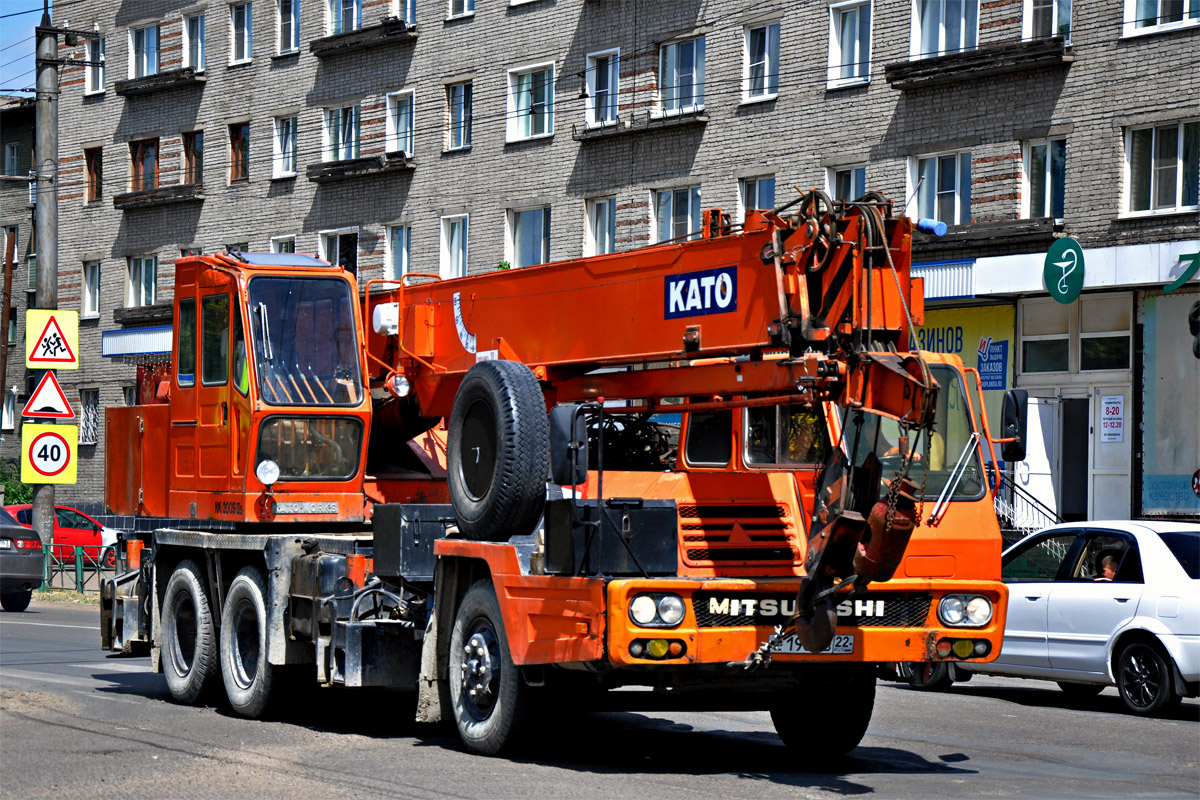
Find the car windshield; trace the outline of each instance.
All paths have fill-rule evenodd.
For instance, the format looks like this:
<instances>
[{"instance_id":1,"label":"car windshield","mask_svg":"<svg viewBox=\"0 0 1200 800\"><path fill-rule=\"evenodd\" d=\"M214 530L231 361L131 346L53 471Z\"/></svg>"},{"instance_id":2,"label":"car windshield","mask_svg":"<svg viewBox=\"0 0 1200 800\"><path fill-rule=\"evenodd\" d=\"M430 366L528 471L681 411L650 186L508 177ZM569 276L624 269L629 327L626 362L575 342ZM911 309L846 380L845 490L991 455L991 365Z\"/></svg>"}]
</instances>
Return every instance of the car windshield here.
<instances>
[{"instance_id":1,"label":"car windshield","mask_svg":"<svg viewBox=\"0 0 1200 800\"><path fill-rule=\"evenodd\" d=\"M1175 557L1190 579L1200 579L1200 532L1186 531L1165 531L1159 533L1160 538Z\"/></svg>"},{"instance_id":2,"label":"car windshield","mask_svg":"<svg viewBox=\"0 0 1200 800\"><path fill-rule=\"evenodd\" d=\"M363 397L359 353L350 284L338 278L291 278L262 276L250 281L250 313L256 375L263 400L272 405L357 405Z\"/></svg>"}]
</instances>

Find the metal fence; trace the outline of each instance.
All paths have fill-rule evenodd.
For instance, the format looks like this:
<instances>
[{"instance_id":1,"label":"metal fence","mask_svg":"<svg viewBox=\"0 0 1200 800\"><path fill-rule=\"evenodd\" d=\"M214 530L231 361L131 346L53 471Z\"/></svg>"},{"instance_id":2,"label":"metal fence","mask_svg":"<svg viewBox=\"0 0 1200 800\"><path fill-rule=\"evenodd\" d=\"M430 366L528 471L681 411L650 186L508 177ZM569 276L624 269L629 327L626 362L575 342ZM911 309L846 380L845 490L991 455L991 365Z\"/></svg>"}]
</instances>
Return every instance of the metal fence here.
<instances>
[{"instance_id":1,"label":"metal fence","mask_svg":"<svg viewBox=\"0 0 1200 800\"><path fill-rule=\"evenodd\" d=\"M99 590L100 582L103 577L116 575L116 545L103 546L97 554L95 547L53 545L43 548L43 583L39 591L47 591L52 589L71 590L81 593Z\"/></svg>"}]
</instances>

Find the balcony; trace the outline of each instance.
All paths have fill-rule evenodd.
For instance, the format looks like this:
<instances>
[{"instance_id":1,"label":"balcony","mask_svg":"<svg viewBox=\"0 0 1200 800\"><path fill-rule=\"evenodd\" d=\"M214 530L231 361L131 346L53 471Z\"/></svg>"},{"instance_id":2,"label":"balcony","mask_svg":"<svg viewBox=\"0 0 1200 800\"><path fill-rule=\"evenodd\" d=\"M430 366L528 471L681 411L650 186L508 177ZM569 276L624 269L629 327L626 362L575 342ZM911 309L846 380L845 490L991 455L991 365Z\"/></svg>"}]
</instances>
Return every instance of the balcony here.
<instances>
[{"instance_id":1,"label":"balcony","mask_svg":"<svg viewBox=\"0 0 1200 800\"><path fill-rule=\"evenodd\" d=\"M885 78L894 89L910 90L1050 67L1068 65L1074 61L1073 51L1067 46L1063 37L1057 36L980 48L976 50L917 60L892 63L885 67Z\"/></svg>"},{"instance_id":2,"label":"balcony","mask_svg":"<svg viewBox=\"0 0 1200 800\"><path fill-rule=\"evenodd\" d=\"M312 164L307 166L306 173L308 180L317 183L324 183L392 172L401 172L414 169L413 160L401 152L391 152L384 154L380 154L353 159Z\"/></svg>"},{"instance_id":3,"label":"balcony","mask_svg":"<svg viewBox=\"0 0 1200 800\"><path fill-rule=\"evenodd\" d=\"M409 41L417 39L417 29L398 17L385 17L377 24L342 33L324 37L310 42L310 51L319 58L345 53L395 42Z\"/></svg>"},{"instance_id":4,"label":"balcony","mask_svg":"<svg viewBox=\"0 0 1200 800\"><path fill-rule=\"evenodd\" d=\"M944 236L940 237L914 230L913 237L913 259L922 261L959 257L967 251L985 251L990 255L1001 253L1028 253L1046 250L1055 238L1055 221L1051 218L1033 218L974 223L965 225L950 226Z\"/></svg>"},{"instance_id":5,"label":"balcony","mask_svg":"<svg viewBox=\"0 0 1200 800\"><path fill-rule=\"evenodd\" d=\"M152 305L131 307L119 307L114 309L113 318L115 323L128 327L137 327L141 326L171 324L173 317L173 305L169 301Z\"/></svg>"},{"instance_id":6,"label":"balcony","mask_svg":"<svg viewBox=\"0 0 1200 800\"><path fill-rule=\"evenodd\" d=\"M146 76L118 81L114 84L116 94L120 96L137 96L171 88L193 86L202 86L206 81L206 76L189 67L179 69L169 70Z\"/></svg>"},{"instance_id":7,"label":"balcony","mask_svg":"<svg viewBox=\"0 0 1200 800\"><path fill-rule=\"evenodd\" d=\"M572 125L572 138L576 141L584 142L610 138L616 136L691 126L704 126L710 119L702 108L693 111L660 115L645 111L634 111L627 114L619 115L614 123L602 126L589 127Z\"/></svg>"},{"instance_id":8,"label":"balcony","mask_svg":"<svg viewBox=\"0 0 1200 800\"><path fill-rule=\"evenodd\" d=\"M130 210L156 207L181 203L198 202L204 202L203 184L192 183L160 186L152 189L133 191L113 196L113 207L120 210Z\"/></svg>"}]
</instances>

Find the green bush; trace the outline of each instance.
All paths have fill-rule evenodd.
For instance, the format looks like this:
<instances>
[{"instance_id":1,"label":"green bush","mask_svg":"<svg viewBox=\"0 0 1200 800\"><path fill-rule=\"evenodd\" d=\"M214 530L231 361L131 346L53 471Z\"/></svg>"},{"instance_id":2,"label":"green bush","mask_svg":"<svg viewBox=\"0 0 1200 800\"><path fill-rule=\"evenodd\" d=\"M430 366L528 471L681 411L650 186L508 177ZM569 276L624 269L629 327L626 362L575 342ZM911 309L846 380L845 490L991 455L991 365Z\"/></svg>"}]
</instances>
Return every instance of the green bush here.
<instances>
[{"instance_id":1,"label":"green bush","mask_svg":"<svg viewBox=\"0 0 1200 800\"><path fill-rule=\"evenodd\" d=\"M32 487L21 482L19 464L9 461L0 461L0 478L4 485L4 505L31 503L32 499Z\"/></svg>"}]
</instances>

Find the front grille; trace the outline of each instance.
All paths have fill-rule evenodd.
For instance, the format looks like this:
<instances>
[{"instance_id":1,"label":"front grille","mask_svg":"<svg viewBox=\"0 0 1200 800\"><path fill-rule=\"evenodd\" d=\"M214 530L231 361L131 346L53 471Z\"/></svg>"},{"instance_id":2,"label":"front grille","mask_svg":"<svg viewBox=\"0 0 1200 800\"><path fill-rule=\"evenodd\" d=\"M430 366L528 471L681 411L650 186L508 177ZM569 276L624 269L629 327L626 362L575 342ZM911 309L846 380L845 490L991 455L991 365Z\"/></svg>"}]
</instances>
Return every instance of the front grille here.
<instances>
[{"instance_id":1,"label":"front grille","mask_svg":"<svg viewBox=\"0 0 1200 800\"><path fill-rule=\"evenodd\" d=\"M693 594L692 603L698 627L707 628L777 625L786 621L796 611L796 595L771 595L740 592L729 593L701 591ZM859 597L839 599L837 628L892 627L910 628L922 626L926 623L933 597L926 593L870 592ZM753 602L753 613L749 613L748 600Z\"/></svg>"},{"instance_id":2,"label":"front grille","mask_svg":"<svg viewBox=\"0 0 1200 800\"><path fill-rule=\"evenodd\" d=\"M740 505L736 504L718 505L683 504L678 507L685 562L692 566L707 566L737 562L747 564L793 564L799 555L792 545L795 527L788 506L781 504Z\"/></svg>"}]
</instances>

